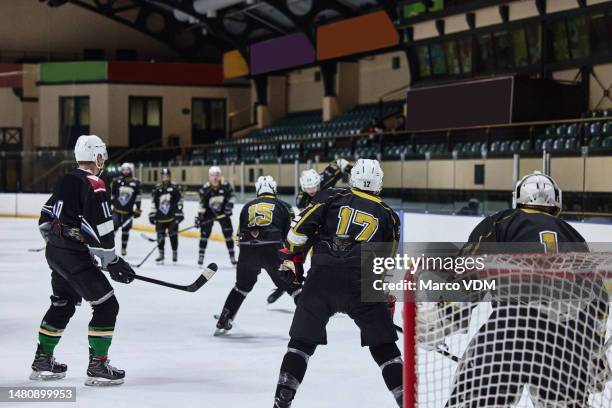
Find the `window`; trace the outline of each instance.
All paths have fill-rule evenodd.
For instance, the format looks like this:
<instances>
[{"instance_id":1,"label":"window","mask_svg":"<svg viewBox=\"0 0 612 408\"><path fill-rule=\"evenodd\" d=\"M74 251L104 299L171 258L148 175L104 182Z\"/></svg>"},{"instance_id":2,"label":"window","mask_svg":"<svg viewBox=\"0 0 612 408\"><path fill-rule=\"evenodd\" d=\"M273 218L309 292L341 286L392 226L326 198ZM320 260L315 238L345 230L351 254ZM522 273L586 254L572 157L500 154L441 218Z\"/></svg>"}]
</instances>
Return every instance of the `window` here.
<instances>
[{"instance_id":1,"label":"window","mask_svg":"<svg viewBox=\"0 0 612 408\"><path fill-rule=\"evenodd\" d=\"M155 98L137 97L130 97L130 126L135 126L158 127L161 125L161 98L153 97Z\"/></svg>"},{"instance_id":2,"label":"window","mask_svg":"<svg viewBox=\"0 0 612 408\"><path fill-rule=\"evenodd\" d=\"M431 53L432 71L433 75L443 75L447 73L446 67L447 63L446 62L446 58L443 46L440 44L431 44Z\"/></svg>"},{"instance_id":3,"label":"window","mask_svg":"<svg viewBox=\"0 0 612 408\"><path fill-rule=\"evenodd\" d=\"M321 72L317 70L316 72L315 70L314 77L314 82L320 82L321 80Z\"/></svg>"},{"instance_id":4,"label":"window","mask_svg":"<svg viewBox=\"0 0 612 408\"><path fill-rule=\"evenodd\" d=\"M472 69L472 44L471 37L461 38L458 42L462 69L462 73L471 73Z\"/></svg>"},{"instance_id":5,"label":"window","mask_svg":"<svg viewBox=\"0 0 612 408\"><path fill-rule=\"evenodd\" d=\"M447 71L450 74L461 74L461 68L457 46L456 42L450 41L445 44L446 51Z\"/></svg>"},{"instance_id":6,"label":"window","mask_svg":"<svg viewBox=\"0 0 612 408\"><path fill-rule=\"evenodd\" d=\"M130 147L141 147L143 146L152 147L161 145L162 135L162 97L151 97L131 96L129 99L129 133Z\"/></svg>"},{"instance_id":7,"label":"window","mask_svg":"<svg viewBox=\"0 0 612 408\"><path fill-rule=\"evenodd\" d=\"M479 52L476 59L476 65L475 70L481 72L486 72L491 71L495 69L495 56L493 46L492 38L491 34L482 34L477 39L478 50Z\"/></svg>"},{"instance_id":8,"label":"window","mask_svg":"<svg viewBox=\"0 0 612 408\"><path fill-rule=\"evenodd\" d=\"M392 70L396 70L400 69L401 64L400 62L400 58L396 56L392 58Z\"/></svg>"},{"instance_id":9,"label":"window","mask_svg":"<svg viewBox=\"0 0 612 408\"><path fill-rule=\"evenodd\" d=\"M513 54L513 60L514 64L517 68L524 67L529 65L529 57L527 41L526 33L524 29L520 28L512 32Z\"/></svg>"},{"instance_id":10,"label":"window","mask_svg":"<svg viewBox=\"0 0 612 408\"><path fill-rule=\"evenodd\" d=\"M578 59L587 57L590 53L589 35L587 22L587 18L583 16L574 18L567 20L567 31L571 55L572 59Z\"/></svg>"},{"instance_id":11,"label":"window","mask_svg":"<svg viewBox=\"0 0 612 408\"><path fill-rule=\"evenodd\" d=\"M512 39L510 33L505 31L501 32L494 33L496 64L498 69L505 69L513 67L513 46Z\"/></svg>"},{"instance_id":12,"label":"window","mask_svg":"<svg viewBox=\"0 0 612 408\"><path fill-rule=\"evenodd\" d=\"M568 60L570 58L568 41L565 20L561 20L552 24L550 30L552 40L553 58L553 62L560 62Z\"/></svg>"},{"instance_id":13,"label":"window","mask_svg":"<svg viewBox=\"0 0 612 408\"><path fill-rule=\"evenodd\" d=\"M225 137L226 123L226 99L216 99L194 98L192 101L192 144L200 144L211 143L220 138Z\"/></svg>"},{"instance_id":14,"label":"window","mask_svg":"<svg viewBox=\"0 0 612 408\"><path fill-rule=\"evenodd\" d=\"M430 60L429 49L427 45L421 46L417 48L417 52L419 65L419 73L420 77L426 77L431 76L431 71Z\"/></svg>"},{"instance_id":15,"label":"window","mask_svg":"<svg viewBox=\"0 0 612 408\"><path fill-rule=\"evenodd\" d=\"M590 17L589 26L589 31L590 47L592 55L602 55L609 54L611 50L612 40L611 42L612 34L612 15L608 14L598 14Z\"/></svg>"},{"instance_id":16,"label":"window","mask_svg":"<svg viewBox=\"0 0 612 408\"><path fill-rule=\"evenodd\" d=\"M541 60L541 52L542 48L541 43L541 29L539 25L533 25L525 28L529 56L529 60L531 64L539 64Z\"/></svg>"},{"instance_id":17,"label":"window","mask_svg":"<svg viewBox=\"0 0 612 408\"><path fill-rule=\"evenodd\" d=\"M89 134L90 120L90 116L89 97L85 96L71 97L60 97L60 135L62 145L68 148L73 148L78 137L83 134Z\"/></svg>"}]
</instances>

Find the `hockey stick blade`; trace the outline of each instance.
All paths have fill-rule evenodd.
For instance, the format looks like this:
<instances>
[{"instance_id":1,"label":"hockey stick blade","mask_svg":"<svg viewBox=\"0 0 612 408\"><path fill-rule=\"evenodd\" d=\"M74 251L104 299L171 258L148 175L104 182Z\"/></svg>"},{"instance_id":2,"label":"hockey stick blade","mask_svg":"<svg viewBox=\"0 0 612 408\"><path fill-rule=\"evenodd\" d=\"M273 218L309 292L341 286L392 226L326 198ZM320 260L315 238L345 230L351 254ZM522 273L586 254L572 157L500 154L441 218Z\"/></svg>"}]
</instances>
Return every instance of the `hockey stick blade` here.
<instances>
[{"instance_id":1,"label":"hockey stick blade","mask_svg":"<svg viewBox=\"0 0 612 408\"><path fill-rule=\"evenodd\" d=\"M201 274L196 281L191 284L187 285L180 285L167 282L144 276L136 275L135 274L134 279L143 281L162 286L184 291L189 292L195 292L207 283L214 275L217 271L218 267L215 263L211 263L203 270Z\"/></svg>"},{"instance_id":2,"label":"hockey stick blade","mask_svg":"<svg viewBox=\"0 0 612 408\"><path fill-rule=\"evenodd\" d=\"M443 345L441 344L434 350L438 353L458 363L460 360L460 358L453 354L449 352L446 348L446 344ZM403 333L403 328L396 324L394 324L395 330L400 333Z\"/></svg>"},{"instance_id":3,"label":"hockey stick blade","mask_svg":"<svg viewBox=\"0 0 612 408\"><path fill-rule=\"evenodd\" d=\"M44 247L40 248L32 248L28 249L28 252L40 252L45 250L46 248L47 247Z\"/></svg>"}]
</instances>

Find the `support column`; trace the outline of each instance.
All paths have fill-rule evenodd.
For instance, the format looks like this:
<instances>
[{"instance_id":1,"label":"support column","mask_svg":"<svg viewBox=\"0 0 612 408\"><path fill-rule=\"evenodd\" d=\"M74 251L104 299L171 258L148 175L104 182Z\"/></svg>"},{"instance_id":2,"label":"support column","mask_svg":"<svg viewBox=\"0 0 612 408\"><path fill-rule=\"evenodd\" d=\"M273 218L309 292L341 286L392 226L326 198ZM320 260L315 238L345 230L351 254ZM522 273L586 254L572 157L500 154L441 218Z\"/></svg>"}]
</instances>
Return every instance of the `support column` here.
<instances>
[{"instance_id":1,"label":"support column","mask_svg":"<svg viewBox=\"0 0 612 408\"><path fill-rule=\"evenodd\" d=\"M255 78L254 82L256 97L256 120L258 128L263 128L272 122L287 115L287 78L284 76L261 76Z\"/></svg>"}]
</instances>

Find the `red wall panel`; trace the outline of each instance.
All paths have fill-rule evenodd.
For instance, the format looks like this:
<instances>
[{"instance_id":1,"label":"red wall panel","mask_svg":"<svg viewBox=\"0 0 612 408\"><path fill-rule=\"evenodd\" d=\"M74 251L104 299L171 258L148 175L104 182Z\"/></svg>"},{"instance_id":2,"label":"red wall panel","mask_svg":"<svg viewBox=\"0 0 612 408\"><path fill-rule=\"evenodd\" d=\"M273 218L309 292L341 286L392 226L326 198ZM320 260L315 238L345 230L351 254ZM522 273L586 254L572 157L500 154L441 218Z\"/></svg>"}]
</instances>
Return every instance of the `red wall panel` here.
<instances>
[{"instance_id":1,"label":"red wall panel","mask_svg":"<svg viewBox=\"0 0 612 408\"><path fill-rule=\"evenodd\" d=\"M22 88L22 75L20 71L22 70L22 64L0 64L0 87L5 88ZM14 74L9 74L18 71Z\"/></svg>"},{"instance_id":2,"label":"red wall panel","mask_svg":"<svg viewBox=\"0 0 612 408\"><path fill-rule=\"evenodd\" d=\"M160 84L210 85L223 84L223 69L221 64L199 64L177 63L122 62L109 62L108 67L108 81L115 82L137 83Z\"/></svg>"}]
</instances>

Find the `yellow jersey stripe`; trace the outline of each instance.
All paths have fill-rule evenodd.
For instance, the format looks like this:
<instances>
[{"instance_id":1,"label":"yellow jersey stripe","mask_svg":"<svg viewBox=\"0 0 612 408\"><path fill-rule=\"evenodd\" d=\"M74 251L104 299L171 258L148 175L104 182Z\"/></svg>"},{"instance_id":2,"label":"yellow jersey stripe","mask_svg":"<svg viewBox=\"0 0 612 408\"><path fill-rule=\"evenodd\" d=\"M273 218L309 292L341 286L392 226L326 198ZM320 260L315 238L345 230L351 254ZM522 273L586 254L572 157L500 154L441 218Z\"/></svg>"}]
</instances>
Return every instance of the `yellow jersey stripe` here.
<instances>
[{"instance_id":1,"label":"yellow jersey stripe","mask_svg":"<svg viewBox=\"0 0 612 408\"><path fill-rule=\"evenodd\" d=\"M381 203L383 200L379 197L353 188L351 191L354 194L362 198L364 198L377 203Z\"/></svg>"}]
</instances>

